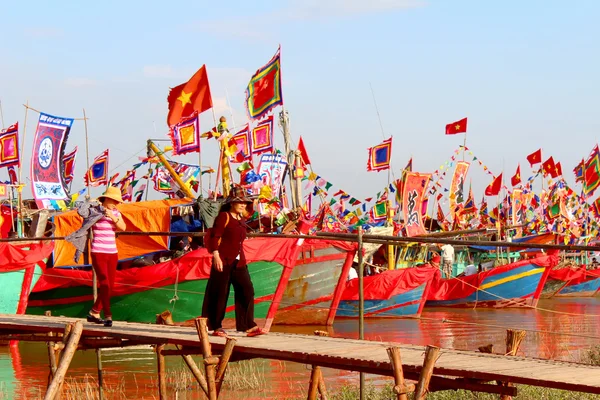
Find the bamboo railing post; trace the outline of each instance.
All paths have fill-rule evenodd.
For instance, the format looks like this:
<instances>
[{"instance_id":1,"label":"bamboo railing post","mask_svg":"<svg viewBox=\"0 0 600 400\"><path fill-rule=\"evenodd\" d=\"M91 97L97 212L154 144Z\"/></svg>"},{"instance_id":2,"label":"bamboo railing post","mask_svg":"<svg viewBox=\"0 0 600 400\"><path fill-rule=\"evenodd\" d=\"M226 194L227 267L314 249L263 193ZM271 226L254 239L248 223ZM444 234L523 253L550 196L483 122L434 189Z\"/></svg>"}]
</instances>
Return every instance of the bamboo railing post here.
<instances>
[{"instance_id":1,"label":"bamboo railing post","mask_svg":"<svg viewBox=\"0 0 600 400\"><path fill-rule=\"evenodd\" d=\"M236 343L236 339L232 338L227 338L225 347L220 358L219 363L216 370L216 377L215 375L217 390L217 394L219 394L221 389L228 363L233 351L234 347Z\"/></svg>"},{"instance_id":2,"label":"bamboo railing post","mask_svg":"<svg viewBox=\"0 0 600 400\"><path fill-rule=\"evenodd\" d=\"M422 400L426 399L428 392L429 385L433 371L435 363L437 360L440 349L434 346L427 346L424 359L423 365L415 391L414 400Z\"/></svg>"},{"instance_id":3,"label":"bamboo railing post","mask_svg":"<svg viewBox=\"0 0 600 400\"><path fill-rule=\"evenodd\" d=\"M209 395L207 382L205 376L203 375L195 361L193 359L191 355L187 354L181 354L182 357L187 366L194 377L203 391L207 396ZM160 314L157 314L156 319L156 324L163 325L167 325L171 326L175 324L174 323L171 312L167 310ZM176 345L177 349L180 350L180 346ZM164 357L164 351L163 354Z\"/></svg>"},{"instance_id":4,"label":"bamboo railing post","mask_svg":"<svg viewBox=\"0 0 600 400\"><path fill-rule=\"evenodd\" d=\"M401 360L401 355L399 347L391 347L386 349L392 366L394 377L395 384L394 391L397 396L397 400L408 400L407 392L414 391L414 385L411 387L405 385L403 372Z\"/></svg>"},{"instance_id":5,"label":"bamboo railing post","mask_svg":"<svg viewBox=\"0 0 600 400\"><path fill-rule=\"evenodd\" d=\"M521 343L525 337L526 332L522 330L516 330L508 329L506 337L506 356L516 356L519 349ZM503 394L500 397L501 400L512 400L512 396ZM502 385L505 386L514 386L509 382L503 382Z\"/></svg>"},{"instance_id":6,"label":"bamboo railing post","mask_svg":"<svg viewBox=\"0 0 600 400\"><path fill-rule=\"evenodd\" d=\"M158 382L159 390L159 400L167 400L166 369L165 358L162 352L165 346L164 344L156 345L157 363Z\"/></svg>"},{"instance_id":7,"label":"bamboo railing post","mask_svg":"<svg viewBox=\"0 0 600 400\"><path fill-rule=\"evenodd\" d=\"M54 400L61 389L65 376L76 350L83 331L83 323L78 320L70 330L65 348L63 352L55 374L43 400Z\"/></svg>"},{"instance_id":8,"label":"bamboo railing post","mask_svg":"<svg viewBox=\"0 0 600 400\"><path fill-rule=\"evenodd\" d=\"M218 397L216 381L216 366L218 363L218 358L212 356L211 346L208 338L207 319L205 318L196 318L195 323L196 329L201 343L201 347L205 366L205 373L207 381L209 400L216 400Z\"/></svg>"},{"instance_id":9,"label":"bamboo railing post","mask_svg":"<svg viewBox=\"0 0 600 400\"><path fill-rule=\"evenodd\" d=\"M321 400L328 400L328 395L325 384L323 374L321 369L319 369L318 374L318 386L319 392L321 396Z\"/></svg>"},{"instance_id":10,"label":"bamboo railing post","mask_svg":"<svg viewBox=\"0 0 600 400\"><path fill-rule=\"evenodd\" d=\"M55 344L52 340L47 343L48 354L49 360L49 374L48 378L47 387L51 384L52 380L55 375L57 367L56 352L55 354L54 347ZM45 311L45 316L50 317L51 315L51 311ZM54 336L54 332L50 332L47 336Z\"/></svg>"},{"instance_id":11,"label":"bamboo railing post","mask_svg":"<svg viewBox=\"0 0 600 400\"><path fill-rule=\"evenodd\" d=\"M311 373L307 399L310 400L317 400L318 390L319 387L320 367L313 364Z\"/></svg>"}]
</instances>

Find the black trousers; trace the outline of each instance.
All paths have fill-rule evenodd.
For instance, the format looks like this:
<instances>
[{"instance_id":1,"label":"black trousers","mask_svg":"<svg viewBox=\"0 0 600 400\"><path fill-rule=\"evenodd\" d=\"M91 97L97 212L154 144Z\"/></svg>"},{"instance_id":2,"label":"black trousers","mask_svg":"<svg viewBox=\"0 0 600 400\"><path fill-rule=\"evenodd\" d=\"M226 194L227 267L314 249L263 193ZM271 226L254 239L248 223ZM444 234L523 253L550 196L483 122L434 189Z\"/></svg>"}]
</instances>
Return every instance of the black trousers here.
<instances>
[{"instance_id":1,"label":"black trousers","mask_svg":"<svg viewBox=\"0 0 600 400\"><path fill-rule=\"evenodd\" d=\"M207 318L209 329L214 330L222 327L222 322L225 316L230 289L233 284L235 302L236 330L241 331L245 331L252 328L257 325L254 321L254 288L248 270L247 266L241 267L236 266L237 260L232 263L223 265L223 271L219 272L213 267L211 270L202 307L202 317Z\"/></svg>"}]
</instances>

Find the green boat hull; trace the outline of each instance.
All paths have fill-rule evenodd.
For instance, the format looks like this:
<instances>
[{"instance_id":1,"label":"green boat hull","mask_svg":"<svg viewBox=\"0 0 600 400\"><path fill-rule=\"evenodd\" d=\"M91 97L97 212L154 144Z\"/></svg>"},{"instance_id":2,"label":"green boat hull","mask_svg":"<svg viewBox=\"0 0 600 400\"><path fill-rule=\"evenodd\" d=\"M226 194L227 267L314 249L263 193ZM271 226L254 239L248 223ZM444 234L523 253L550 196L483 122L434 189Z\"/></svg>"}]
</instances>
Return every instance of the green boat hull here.
<instances>
[{"instance_id":1,"label":"green boat hull","mask_svg":"<svg viewBox=\"0 0 600 400\"><path fill-rule=\"evenodd\" d=\"M169 285L148 289L137 288L131 293L111 298L111 311L115 320L132 322L155 323L156 315L166 310L171 311L175 321L186 321L200 316L206 287L208 279L200 279L180 282L175 285ZM70 317L85 317L92 306L92 288L87 286L78 286L58 289L32 294L30 298L30 305L27 309L27 314L43 315L45 311L50 310L55 315ZM283 266L279 263L261 261L249 264L249 270L255 290L255 319L262 319L266 317L283 270ZM234 293L232 288L229 296L226 319L234 319Z\"/></svg>"}]
</instances>

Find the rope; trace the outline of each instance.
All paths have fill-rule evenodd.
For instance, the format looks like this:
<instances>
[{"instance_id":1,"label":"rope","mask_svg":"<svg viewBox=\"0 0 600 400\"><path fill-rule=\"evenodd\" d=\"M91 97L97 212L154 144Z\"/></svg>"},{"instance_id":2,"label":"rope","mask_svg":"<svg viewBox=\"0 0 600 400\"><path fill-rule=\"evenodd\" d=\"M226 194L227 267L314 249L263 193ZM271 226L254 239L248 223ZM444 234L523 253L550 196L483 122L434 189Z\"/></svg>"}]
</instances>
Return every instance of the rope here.
<instances>
[{"instance_id":1,"label":"rope","mask_svg":"<svg viewBox=\"0 0 600 400\"><path fill-rule=\"evenodd\" d=\"M179 275L179 268L177 265L176 274L176 279L174 289L174 294L171 300L168 302L173 304L172 310L172 313L174 313L177 300L179 300L178 294L177 293L178 289Z\"/></svg>"}]
</instances>

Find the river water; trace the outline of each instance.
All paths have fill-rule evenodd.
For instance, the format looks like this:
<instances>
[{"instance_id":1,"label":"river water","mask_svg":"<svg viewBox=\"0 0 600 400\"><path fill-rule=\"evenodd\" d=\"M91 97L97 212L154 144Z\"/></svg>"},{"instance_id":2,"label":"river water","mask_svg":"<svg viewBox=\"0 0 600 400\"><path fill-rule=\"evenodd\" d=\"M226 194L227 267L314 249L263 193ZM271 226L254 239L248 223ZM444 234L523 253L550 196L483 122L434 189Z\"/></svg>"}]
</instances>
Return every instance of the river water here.
<instances>
[{"instance_id":1,"label":"river water","mask_svg":"<svg viewBox=\"0 0 600 400\"><path fill-rule=\"evenodd\" d=\"M521 355L561 360L580 361L590 347L600 344L600 298L540 300L537 310L525 309L479 310L442 308L424 310L421 319L392 320L382 319L365 321L365 335L367 339L469 350L475 350L481 345L493 344L495 353L504 351L505 330L509 328L524 329L528 331L521 348ZM258 360L241 365L232 364L226 380L223 399L285 399L306 398L310 370L306 365L265 360ZM102 355L107 399L158 399L155 355L149 347L103 351ZM40 399L48 374L48 359L45 343L24 343L12 347L0 346L0 399ZM76 353L70 369L67 384L68 390L66 398L87 399L95 398L87 393L96 381L96 354L92 351ZM186 373L181 358L167 357L169 387L174 399L201 399L197 386ZM358 373L324 369L325 379L330 390L345 384L356 384ZM358 338L358 320L353 320L337 321L329 331L332 336ZM326 329L312 326L296 327L275 326L274 331L312 334L315 329ZM378 383L384 380L373 377Z\"/></svg>"}]
</instances>

